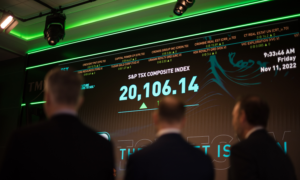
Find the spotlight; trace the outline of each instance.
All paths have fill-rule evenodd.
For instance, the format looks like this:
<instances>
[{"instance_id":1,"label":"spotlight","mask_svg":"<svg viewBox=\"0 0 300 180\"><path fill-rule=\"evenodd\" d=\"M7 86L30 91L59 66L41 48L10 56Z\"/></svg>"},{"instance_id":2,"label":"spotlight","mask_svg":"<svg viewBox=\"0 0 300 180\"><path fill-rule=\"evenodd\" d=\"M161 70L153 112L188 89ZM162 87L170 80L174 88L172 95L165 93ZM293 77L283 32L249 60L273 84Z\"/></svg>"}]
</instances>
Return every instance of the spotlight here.
<instances>
[{"instance_id":1,"label":"spotlight","mask_svg":"<svg viewBox=\"0 0 300 180\"><path fill-rule=\"evenodd\" d=\"M175 15L180 16L189 8L192 7L195 2L195 0L177 0L177 2L175 6L174 11L173 11Z\"/></svg>"},{"instance_id":2,"label":"spotlight","mask_svg":"<svg viewBox=\"0 0 300 180\"><path fill-rule=\"evenodd\" d=\"M11 13L5 12L4 11L0 20L0 33L4 30L7 35L11 30L17 26L18 22Z\"/></svg>"},{"instance_id":3,"label":"spotlight","mask_svg":"<svg viewBox=\"0 0 300 180\"><path fill-rule=\"evenodd\" d=\"M56 45L59 41L59 40L64 38L65 34L65 22L66 18L65 14L59 13L54 13L54 14L47 16L46 21L44 32L44 37L48 42L49 45Z\"/></svg>"}]
</instances>

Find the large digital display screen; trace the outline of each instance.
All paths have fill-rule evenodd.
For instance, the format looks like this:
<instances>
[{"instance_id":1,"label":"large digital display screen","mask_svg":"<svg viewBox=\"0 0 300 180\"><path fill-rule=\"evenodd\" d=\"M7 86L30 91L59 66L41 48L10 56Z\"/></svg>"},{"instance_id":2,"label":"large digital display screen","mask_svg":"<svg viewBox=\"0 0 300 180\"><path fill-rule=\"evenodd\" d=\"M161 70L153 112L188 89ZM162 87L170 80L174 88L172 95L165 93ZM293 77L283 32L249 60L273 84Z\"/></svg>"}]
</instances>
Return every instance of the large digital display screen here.
<instances>
[{"instance_id":1,"label":"large digital display screen","mask_svg":"<svg viewBox=\"0 0 300 180\"><path fill-rule=\"evenodd\" d=\"M229 167L230 147L239 141L234 132L231 123L231 113L237 97L242 94L258 94L263 96L269 104L271 112L267 129L271 136L275 138L281 149L291 157L299 178L300 158L299 154L300 122L300 84L300 73L298 60L300 56L299 31L299 22L295 20L266 24L201 36L132 49L85 59L80 59L64 63L58 65L62 71L68 71L72 67L86 78L83 86L85 102L78 113L83 122L97 131L102 133L114 143L117 175L117 179L123 179L128 156L155 141L156 137L151 115L158 107L160 100L166 96L175 96L184 101L186 108L187 123L182 133L185 139L197 148L211 156L216 171L216 180L227 180L227 171ZM29 70L25 102L42 101L42 83L40 83L46 73L53 65ZM38 75L41 79L35 79Z\"/></svg>"}]
</instances>

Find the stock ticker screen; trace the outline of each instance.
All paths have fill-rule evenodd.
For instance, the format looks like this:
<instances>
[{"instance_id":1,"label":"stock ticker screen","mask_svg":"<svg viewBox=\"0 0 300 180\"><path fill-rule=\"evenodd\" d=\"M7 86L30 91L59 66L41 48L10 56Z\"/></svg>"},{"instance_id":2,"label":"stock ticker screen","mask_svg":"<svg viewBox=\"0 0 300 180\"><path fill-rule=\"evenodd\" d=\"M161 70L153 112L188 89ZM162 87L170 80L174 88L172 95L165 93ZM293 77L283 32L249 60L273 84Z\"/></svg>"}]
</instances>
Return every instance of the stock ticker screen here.
<instances>
[{"instance_id":1,"label":"stock ticker screen","mask_svg":"<svg viewBox=\"0 0 300 180\"><path fill-rule=\"evenodd\" d=\"M162 44L136 48L104 55L87 59L82 59L65 63L59 65L62 71L67 71L71 67L84 76L86 82L81 86L84 91L85 102L80 110L79 115L83 122L97 131L106 134L114 144L117 175L117 179L123 178L128 157L156 140L155 131L151 116L153 112L157 109L161 99L166 96L175 96L184 101L186 108L187 123L183 131L184 138L190 143L210 156L214 164L217 180L227 179L227 171L229 167L230 147L239 141L235 134L231 124L232 116L232 110L238 96L244 94L258 94L263 96L269 104L271 112L267 129L271 136L275 138L280 148L291 157L298 175L300 166L299 145L300 131L300 100L299 96L300 88L299 82L300 74L298 59L300 55L299 21L295 20L250 27L203 36L186 39L180 39ZM28 71L38 71L38 69Z\"/></svg>"}]
</instances>

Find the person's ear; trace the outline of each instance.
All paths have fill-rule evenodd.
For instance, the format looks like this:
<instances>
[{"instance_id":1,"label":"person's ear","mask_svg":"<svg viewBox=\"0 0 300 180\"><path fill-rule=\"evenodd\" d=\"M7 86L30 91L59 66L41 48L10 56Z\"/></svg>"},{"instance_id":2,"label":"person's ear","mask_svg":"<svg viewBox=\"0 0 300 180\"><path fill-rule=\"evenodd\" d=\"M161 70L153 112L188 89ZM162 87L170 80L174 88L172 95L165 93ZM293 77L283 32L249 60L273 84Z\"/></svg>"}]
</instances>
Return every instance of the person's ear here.
<instances>
[{"instance_id":1,"label":"person's ear","mask_svg":"<svg viewBox=\"0 0 300 180\"><path fill-rule=\"evenodd\" d=\"M52 104L52 100L50 96L50 93L47 93L45 90L44 94L45 92L44 97L44 101L46 101L45 105L46 104L48 105Z\"/></svg>"},{"instance_id":2,"label":"person's ear","mask_svg":"<svg viewBox=\"0 0 300 180\"><path fill-rule=\"evenodd\" d=\"M181 121L181 123L182 129L186 124L186 122L187 120L185 116Z\"/></svg>"},{"instance_id":3,"label":"person's ear","mask_svg":"<svg viewBox=\"0 0 300 180\"><path fill-rule=\"evenodd\" d=\"M154 125L157 125L158 123L158 116L157 112L154 112L152 115L152 117Z\"/></svg>"},{"instance_id":4,"label":"person's ear","mask_svg":"<svg viewBox=\"0 0 300 180\"><path fill-rule=\"evenodd\" d=\"M241 110L240 115L240 116L239 120L241 124L243 124L247 122L246 115L244 110Z\"/></svg>"},{"instance_id":5,"label":"person's ear","mask_svg":"<svg viewBox=\"0 0 300 180\"><path fill-rule=\"evenodd\" d=\"M51 108L50 108L52 103L52 99L50 98L50 94L45 91L44 92L44 101L45 101L47 102L43 104L45 115L46 113L47 118L50 118L51 114Z\"/></svg>"},{"instance_id":6,"label":"person's ear","mask_svg":"<svg viewBox=\"0 0 300 180\"><path fill-rule=\"evenodd\" d=\"M80 108L84 101L84 97L82 96L80 96L78 101L77 108L78 110Z\"/></svg>"}]
</instances>

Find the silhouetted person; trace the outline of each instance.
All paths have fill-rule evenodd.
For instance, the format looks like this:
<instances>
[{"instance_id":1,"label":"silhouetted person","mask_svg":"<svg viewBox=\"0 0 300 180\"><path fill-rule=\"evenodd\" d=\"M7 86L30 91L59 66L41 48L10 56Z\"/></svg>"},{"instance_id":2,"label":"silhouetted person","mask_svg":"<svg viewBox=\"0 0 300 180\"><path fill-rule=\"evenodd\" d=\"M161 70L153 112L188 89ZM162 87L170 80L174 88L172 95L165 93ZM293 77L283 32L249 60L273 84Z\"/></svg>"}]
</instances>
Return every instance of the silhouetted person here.
<instances>
[{"instance_id":1,"label":"silhouetted person","mask_svg":"<svg viewBox=\"0 0 300 180\"><path fill-rule=\"evenodd\" d=\"M11 179L15 180L19 179L42 180L52 179L72 180L76 179L85 180L99 179L106 180L114 180L113 174L114 162L112 144L91 129L82 124L77 116L77 111L82 103L83 99L81 89L81 85L83 81L82 77L76 73L68 71L61 71L57 68L52 70L46 75L45 84L44 100L47 101L44 105L45 112L50 121L45 122L17 130L12 136L7 149L7 153L4 159L3 167L0 174L0 179L3 180Z\"/></svg>"},{"instance_id":2,"label":"silhouetted person","mask_svg":"<svg viewBox=\"0 0 300 180\"><path fill-rule=\"evenodd\" d=\"M231 166L228 173L228 179L231 180L296 180L294 168L290 159L278 145L274 138L269 135L265 128L266 128L269 115L269 108L267 103L258 96L254 95L248 95L240 98L237 102L232 112L233 118L232 123L238 138L242 141L231 147L230 166Z\"/></svg>"},{"instance_id":3,"label":"silhouetted person","mask_svg":"<svg viewBox=\"0 0 300 180\"><path fill-rule=\"evenodd\" d=\"M181 135L181 131L186 122L184 104L173 97L166 97L160 102L158 111L153 114L153 119L155 127L157 131L157 139L154 143L131 155L128 160L126 170L125 180L197 180L214 180L214 171L211 158L205 154L205 153L186 142Z\"/></svg>"}]
</instances>

